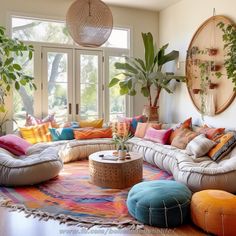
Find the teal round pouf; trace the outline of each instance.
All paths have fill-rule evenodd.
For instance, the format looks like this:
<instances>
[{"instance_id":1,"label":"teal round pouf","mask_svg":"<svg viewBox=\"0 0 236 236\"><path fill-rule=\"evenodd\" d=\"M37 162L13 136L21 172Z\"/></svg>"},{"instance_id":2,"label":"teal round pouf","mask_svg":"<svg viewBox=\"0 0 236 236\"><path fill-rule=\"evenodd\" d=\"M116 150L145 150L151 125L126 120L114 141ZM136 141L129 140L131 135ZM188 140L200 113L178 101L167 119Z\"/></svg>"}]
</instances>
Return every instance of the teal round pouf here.
<instances>
[{"instance_id":1,"label":"teal round pouf","mask_svg":"<svg viewBox=\"0 0 236 236\"><path fill-rule=\"evenodd\" d=\"M139 221L145 224L164 228L180 226L189 216L189 208L192 194L188 187L181 183L175 181L167 180L158 180L154 181L141 182L135 185L132 188L129 192L127 200L127 206L130 214Z\"/></svg>"}]
</instances>

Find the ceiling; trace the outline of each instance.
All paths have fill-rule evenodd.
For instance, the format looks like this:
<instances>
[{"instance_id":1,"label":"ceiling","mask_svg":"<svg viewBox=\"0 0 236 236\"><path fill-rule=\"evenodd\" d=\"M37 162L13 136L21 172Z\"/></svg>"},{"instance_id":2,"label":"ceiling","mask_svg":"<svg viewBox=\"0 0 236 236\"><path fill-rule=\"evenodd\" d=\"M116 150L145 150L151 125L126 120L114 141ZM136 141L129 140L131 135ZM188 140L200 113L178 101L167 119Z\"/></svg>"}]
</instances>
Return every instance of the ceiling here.
<instances>
[{"instance_id":1,"label":"ceiling","mask_svg":"<svg viewBox=\"0 0 236 236\"><path fill-rule=\"evenodd\" d=\"M111 5L127 7L137 8L150 10L159 11L163 9L180 1L182 0L102 0L106 3Z\"/></svg>"}]
</instances>

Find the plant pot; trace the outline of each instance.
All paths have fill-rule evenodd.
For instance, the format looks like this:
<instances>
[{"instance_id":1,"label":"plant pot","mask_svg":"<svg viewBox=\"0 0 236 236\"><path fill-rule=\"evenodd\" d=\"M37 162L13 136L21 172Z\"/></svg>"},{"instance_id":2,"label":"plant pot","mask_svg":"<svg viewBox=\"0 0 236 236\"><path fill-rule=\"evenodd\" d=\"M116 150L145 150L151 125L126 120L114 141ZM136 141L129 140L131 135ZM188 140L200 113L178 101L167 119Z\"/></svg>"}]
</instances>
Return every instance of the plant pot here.
<instances>
[{"instance_id":1,"label":"plant pot","mask_svg":"<svg viewBox=\"0 0 236 236\"><path fill-rule=\"evenodd\" d=\"M218 49L216 48L211 48L209 49L208 50L208 54L209 56L213 56L217 55L218 51Z\"/></svg>"},{"instance_id":2,"label":"plant pot","mask_svg":"<svg viewBox=\"0 0 236 236\"><path fill-rule=\"evenodd\" d=\"M160 107L154 107L146 105L144 105L143 111L143 115L145 115L148 119L148 121L158 121L159 117L158 116L158 108Z\"/></svg>"},{"instance_id":3,"label":"plant pot","mask_svg":"<svg viewBox=\"0 0 236 236\"><path fill-rule=\"evenodd\" d=\"M125 160L127 152L127 150L118 150L118 158L121 160Z\"/></svg>"}]
</instances>

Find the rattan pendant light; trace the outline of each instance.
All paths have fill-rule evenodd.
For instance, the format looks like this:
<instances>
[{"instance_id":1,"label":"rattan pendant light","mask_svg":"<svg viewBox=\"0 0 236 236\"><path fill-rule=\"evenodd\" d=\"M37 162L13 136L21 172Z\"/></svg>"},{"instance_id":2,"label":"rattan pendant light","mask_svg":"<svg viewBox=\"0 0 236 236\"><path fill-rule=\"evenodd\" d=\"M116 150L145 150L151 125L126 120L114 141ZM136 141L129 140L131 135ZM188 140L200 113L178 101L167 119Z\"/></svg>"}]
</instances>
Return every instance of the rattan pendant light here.
<instances>
[{"instance_id":1,"label":"rattan pendant light","mask_svg":"<svg viewBox=\"0 0 236 236\"><path fill-rule=\"evenodd\" d=\"M107 5L103 2L99 0L76 0L69 8L66 17L66 21L69 32L75 42L82 46L87 47L98 47L105 43L109 37L111 33L113 25L113 19L111 11Z\"/></svg>"}]
</instances>

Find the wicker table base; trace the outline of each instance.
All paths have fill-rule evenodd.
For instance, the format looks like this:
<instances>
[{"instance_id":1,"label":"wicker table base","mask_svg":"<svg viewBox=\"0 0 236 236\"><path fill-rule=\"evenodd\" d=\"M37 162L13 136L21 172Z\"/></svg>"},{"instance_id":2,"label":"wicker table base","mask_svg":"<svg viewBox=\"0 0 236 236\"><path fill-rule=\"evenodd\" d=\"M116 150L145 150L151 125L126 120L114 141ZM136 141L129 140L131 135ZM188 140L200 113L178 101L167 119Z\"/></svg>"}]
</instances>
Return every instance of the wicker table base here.
<instances>
[{"instance_id":1,"label":"wicker table base","mask_svg":"<svg viewBox=\"0 0 236 236\"><path fill-rule=\"evenodd\" d=\"M105 160L100 157L99 158L99 154L112 155L113 151L100 151L102 152L97 152L89 156L89 167L91 183L92 183L98 186L105 187L120 189L127 188L132 186L137 183L142 181L143 175L143 159L141 155L137 153L130 153L131 159L113 161L109 160Z\"/></svg>"}]
</instances>

